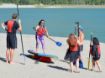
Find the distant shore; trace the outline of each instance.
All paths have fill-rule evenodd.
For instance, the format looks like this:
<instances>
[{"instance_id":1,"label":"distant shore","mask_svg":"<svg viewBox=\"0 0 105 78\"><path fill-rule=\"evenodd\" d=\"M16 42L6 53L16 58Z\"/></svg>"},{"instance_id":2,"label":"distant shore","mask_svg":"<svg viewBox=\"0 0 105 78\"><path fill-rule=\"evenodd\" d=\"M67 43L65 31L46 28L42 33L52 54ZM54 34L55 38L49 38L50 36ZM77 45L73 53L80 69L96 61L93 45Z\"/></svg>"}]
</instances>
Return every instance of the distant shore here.
<instances>
[{"instance_id":1,"label":"distant shore","mask_svg":"<svg viewBox=\"0 0 105 78\"><path fill-rule=\"evenodd\" d=\"M46 5L40 4L36 4L34 5L19 5L20 8L105 8L105 5ZM16 4L0 4L0 8L16 8Z\"/></svg>"}]
</instances>

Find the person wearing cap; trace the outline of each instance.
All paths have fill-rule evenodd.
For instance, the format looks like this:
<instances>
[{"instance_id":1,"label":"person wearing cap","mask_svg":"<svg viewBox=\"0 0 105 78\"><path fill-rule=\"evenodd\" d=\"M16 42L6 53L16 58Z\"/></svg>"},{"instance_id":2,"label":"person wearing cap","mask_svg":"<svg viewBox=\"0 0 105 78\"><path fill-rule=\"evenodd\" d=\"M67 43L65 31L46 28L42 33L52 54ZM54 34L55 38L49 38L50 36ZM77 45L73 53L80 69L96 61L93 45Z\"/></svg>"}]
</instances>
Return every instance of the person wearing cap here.
<instances>
[{"instance_id":1,"label":"person wearing cap","mask_svg":"<svg viewBox=\"0 0 105 78\"><path fill-rule=\"evenodd\" d=\"M3 28L4 29L5 29L7 33L7 37L6 40L7 44L6 57L6 62L12 64L14 64L14 60L13 59L14 55L14 51L17 47L17 39L16 35L17 29L20 33L22 30L21 21L19 20L20 21L16 21L17 17L17 14L14 13L12 16L12 19L9 20L2 23L1 25Z\"/></svg>"}]
</instances>

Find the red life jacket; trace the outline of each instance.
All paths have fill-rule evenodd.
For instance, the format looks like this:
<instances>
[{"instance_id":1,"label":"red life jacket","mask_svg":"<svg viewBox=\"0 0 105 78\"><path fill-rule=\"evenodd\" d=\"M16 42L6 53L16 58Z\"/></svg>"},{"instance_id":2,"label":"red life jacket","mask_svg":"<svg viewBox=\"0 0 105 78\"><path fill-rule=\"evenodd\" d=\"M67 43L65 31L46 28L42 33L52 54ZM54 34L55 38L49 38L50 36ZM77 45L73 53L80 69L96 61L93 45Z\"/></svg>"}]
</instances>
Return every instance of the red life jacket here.
<instances>
[{"instance_id":1,"label":"red life jacket","mask_svg":"<svg viewBox=\"0 0 105 78\"><path fill-rule=\"evenodd\" d=\"M43 36L46 32L45 28L41 27L40 26L37 30L37 35L39 36Z\"/></svg>"},{"instance_id":2,"label":"red life jacket","mask_svg":"<svg viewBox=\"0 0 105 78\"><path fill-rule=\"evenodd\" d=\"M94 45L90 47L90 51L91 55L96 56L100 56L101 52L100 47L99 45L95 46Z\"/></svg>"},{"instance_id":3,"label":"red life jacket","mask_svg":"<svg viewBox=\"0 0 105 78\"><path fill-rule=\"evenodd\" d=\"M7 30L8 32L12 32L12 30L14 22L13 20L9 20L7 24Z\"/></svg>"},{"instance_id":4,"label":"red life jacket","mask_svg":"<svg viewBox=\"0 0 105 78\"><path fill-rule=\"evenodd\" d=\"M69 48L71 52L75 52L79 51L79 45L77 44L73 47L69 46Z\"/></svg>"}]
</instances>

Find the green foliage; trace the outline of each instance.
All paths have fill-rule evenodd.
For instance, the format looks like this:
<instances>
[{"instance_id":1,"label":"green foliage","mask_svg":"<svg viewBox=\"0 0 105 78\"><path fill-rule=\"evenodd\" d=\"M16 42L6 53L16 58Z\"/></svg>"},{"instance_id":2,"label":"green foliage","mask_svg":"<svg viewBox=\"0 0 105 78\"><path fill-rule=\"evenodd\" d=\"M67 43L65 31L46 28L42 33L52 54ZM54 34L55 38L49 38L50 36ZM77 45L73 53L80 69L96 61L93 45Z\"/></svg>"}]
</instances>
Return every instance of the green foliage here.
<instances>
[{"instance_id":1,"label":"green foliage","mask_svg":"<svg viewBox=\"0 0 105 78\"><path fill-rule=\"evenodd\" d=\"M43 4L47 5L60 4L83 4L96 5L104 5L105 4L105 0L0 0L0 3L13 3L26 4Z\"/></svg>"}]
</instances>

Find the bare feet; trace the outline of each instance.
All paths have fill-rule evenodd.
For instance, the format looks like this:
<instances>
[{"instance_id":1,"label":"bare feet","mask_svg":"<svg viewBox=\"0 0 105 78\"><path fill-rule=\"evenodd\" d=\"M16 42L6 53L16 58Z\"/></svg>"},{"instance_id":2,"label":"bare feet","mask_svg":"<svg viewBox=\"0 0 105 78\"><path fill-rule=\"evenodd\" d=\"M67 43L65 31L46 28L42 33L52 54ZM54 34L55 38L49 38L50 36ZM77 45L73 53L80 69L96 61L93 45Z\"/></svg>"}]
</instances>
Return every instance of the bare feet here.
<instances>
[{"instance_id":1,"label":"bare feet","mask_svg":"<svg viewBox=\"0 0 105 78\"><path fill-rule=\"evenodd\" d=\"M15 64L12 60L10 63L11 64Z\"/></svg>"},{"instance_id":2,"label":"bare feet","mask_svg":"<svg viewBox=\"0 0 105 78\"><path fill-rule=\"evenodd\" d=\"M67 70L72 73L73 73L73 70L69 69Z\"/></svg>"},{"instance_id":3,"label":"bare feet","mask_svg":"<svg viewBox=\"0 0 105 78\"><path fill-rule=\"evenodd\" d=\"M9 63L8 59L7 61L6 59L6 63Z\"/></svg>"},{"instance_id":4,"label":"bare feet","mask_svg":"<svg viewBox=\"0 0 105 78\"><path fill-rule=\"evenodd\" d=\"M40 62L37 60L35 60L35 64L38 64Z\"/></svg>"},{"instance_id":5,"label":"bare feet","mask_svg":"<svg viewBox=\"0 0 105 78\"><path fill-rule=\"evenodd\" d=\"M73 71L76 73L80 73L80 71L76 70L78 71Z\"/></svg>"}]
</instances>

